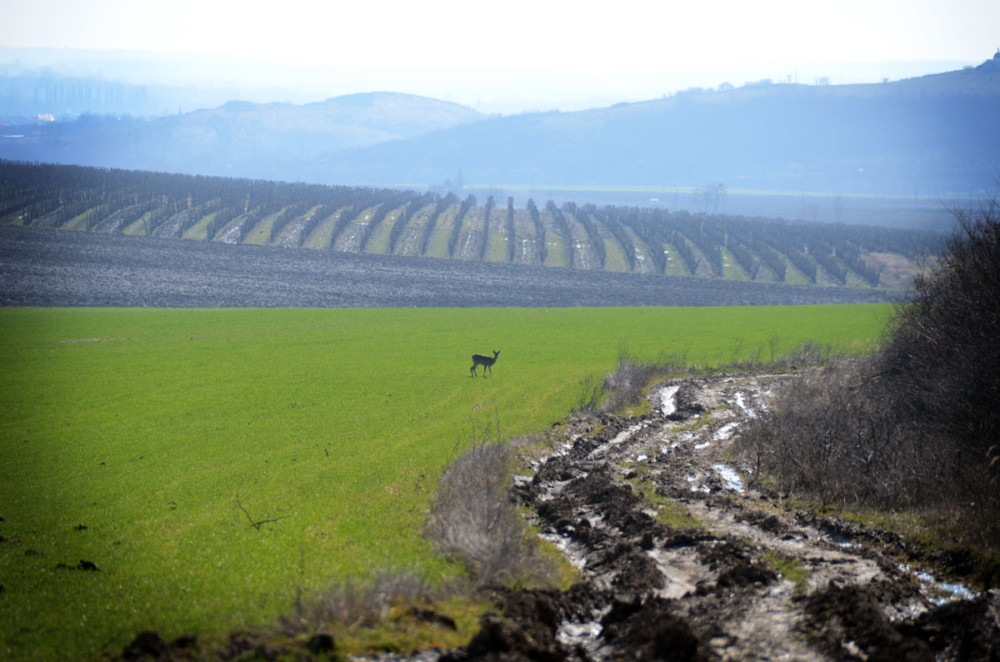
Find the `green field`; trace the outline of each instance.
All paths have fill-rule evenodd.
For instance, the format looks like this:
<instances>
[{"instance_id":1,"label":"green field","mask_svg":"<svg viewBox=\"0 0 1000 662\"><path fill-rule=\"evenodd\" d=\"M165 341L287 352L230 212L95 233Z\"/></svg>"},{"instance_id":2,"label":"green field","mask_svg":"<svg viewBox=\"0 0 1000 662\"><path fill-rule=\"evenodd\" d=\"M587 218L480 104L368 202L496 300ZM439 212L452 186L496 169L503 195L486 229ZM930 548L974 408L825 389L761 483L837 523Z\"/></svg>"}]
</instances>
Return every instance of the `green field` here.
<instances>
[{"instance_id":1,"label":"green field","mask_svg":"<svg viewBox=\"0 0 1000 662\"><path fill-rule=\"evenodd\" d=\"M419 533L437 477L451 459L499 420L503 438L542 429L566 414L581 394L581 379L610 373L623 346L639 359L674 353L700 365L728 362L759 351L766 360L774 344L783 352L805 339L861 350L877 340L891 306L817 306L803 307L572 309L362 309L328 310L0 309L0 586L0 658L77 658L120 648L142 629L157 629L166 639L190 632L210 634L269 623L289 612L297 594L314 595L342 579L364 577L381 568L411 568L435 580L461 571L436 555ZM469 378L470 354L502 350L491 380ZM101 572L57 568L95 562Z\"/></svg>"}]
</instances>

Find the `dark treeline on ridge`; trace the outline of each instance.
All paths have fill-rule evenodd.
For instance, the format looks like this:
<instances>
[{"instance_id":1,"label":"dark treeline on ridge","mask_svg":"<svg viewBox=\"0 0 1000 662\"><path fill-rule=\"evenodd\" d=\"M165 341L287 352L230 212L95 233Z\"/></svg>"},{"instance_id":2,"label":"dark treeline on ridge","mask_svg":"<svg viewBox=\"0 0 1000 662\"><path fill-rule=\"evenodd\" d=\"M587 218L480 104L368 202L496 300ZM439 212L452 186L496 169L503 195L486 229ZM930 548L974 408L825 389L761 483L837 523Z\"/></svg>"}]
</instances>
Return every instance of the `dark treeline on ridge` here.
<instances>
[{"instance_id":1,"label":"dark treeline on ridge","mask_svg":"<svg viewBox=\"0 0 1000 662\"><path fill-rule=\"evenodd\" d=\"M101 233L329 250L380 255L416 256L587 270L746 281L862 287L900 286L887 277L888 266L902 261L911 265L939 251L944 240L939 234L909 229L784 221L648 208L545 203L529 200L525 208L516 208L513 199L499 200L392 189L304 184L0 161L0 223Z\"/></svg>"}]
</instances>

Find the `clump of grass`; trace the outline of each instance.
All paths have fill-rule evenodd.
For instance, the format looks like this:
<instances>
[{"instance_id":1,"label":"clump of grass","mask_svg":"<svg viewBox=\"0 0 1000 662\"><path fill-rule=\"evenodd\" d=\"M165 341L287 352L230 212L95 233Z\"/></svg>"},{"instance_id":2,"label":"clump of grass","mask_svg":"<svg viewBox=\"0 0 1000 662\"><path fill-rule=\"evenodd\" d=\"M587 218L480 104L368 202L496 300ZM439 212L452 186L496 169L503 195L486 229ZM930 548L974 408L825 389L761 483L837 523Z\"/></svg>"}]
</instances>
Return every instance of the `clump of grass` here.
<instances>
[{"instance_id":1,"label":"clump of grass","mask_svg":"<svg viewBox=\"0 0 1000 662\"><path fill-rule=\"evenodd\" d=\"M415 573L407 571L381 570L366 580L348 581L337 585L308 602L299 596L294 614L281 619L279 633L285 637L299 637L321 632L330 633L335 639L338 652L348 655L387 651L412 652L428 648L452 648L464 645L473 634L482 615L490 607L486 601L476 596L472 587L467 581L458 580L436 585Z\"/></svg>"},{"instance_id":2,"label":"clump of grass","mask_svg":"<svg viewBox=\"0 0 1000 662\"><path fill-rule=\"evenodd\" d=\"M658 510L656 520L661 523L674 529L681 529L708 530L708 525L703 521L695 517L679 502L669 498L663 497L661 502L658 506Z\"/></svg>"},{"instance_id":3,"label":"clump of grass","mask_svg":"<svg viewBox=\"0 0 1000 662\"><path fill-rule=\"evenodd\" d=\"M442 596L441 590L436 589L425 579L413 573L403 572L379 571L367 581L348 581L335 587L321 595L319 600L309 608L299 608L303 616L314 622L330 622L371 627L386 619L391 609L402 604L431 604Z\"/></svg>"},{"instance_id":4,"label":"clump of grass","mask_svg":"<svg viewBox=\"0 0 1000 662\"><path fill-rule=\"evenodd\" d=\"M802 594L808 590L808 580L810 576L809 570L801 560L783 555L773 550L768 550L764 555L764 560L783 578L789 581L794 585L795 593Z\"/></svg>"},{"instance_id":5,"label":"clump of grass","mask_svg":"<svg viewBox=\"0 0 1000 662\"><path fill-rule=\"evenodd\" d=\"M673 529L684 530L708 530L708 525L703 521L691 515L689 511L679 502L660 493L650 481L639 476L628 480L634 490L640 494L657 512L656 521Z\"/></svg>"}]
</instances>

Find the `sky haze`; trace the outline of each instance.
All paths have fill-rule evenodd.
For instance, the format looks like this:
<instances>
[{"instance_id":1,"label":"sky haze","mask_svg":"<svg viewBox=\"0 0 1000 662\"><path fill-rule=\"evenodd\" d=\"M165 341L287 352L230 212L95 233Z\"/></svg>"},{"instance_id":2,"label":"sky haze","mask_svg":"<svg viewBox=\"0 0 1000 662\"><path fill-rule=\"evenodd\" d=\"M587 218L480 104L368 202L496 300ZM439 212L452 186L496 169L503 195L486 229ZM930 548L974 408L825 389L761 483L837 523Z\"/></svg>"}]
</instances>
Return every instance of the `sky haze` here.
<instances>
[{"instance_id":1,"label":"sky haze","mask_svg":"<svg viewBox=\"0 0 1000 662\"><path fill-rule=\"evenodd\" d=\"M503 4L431 0L422 3L370 2L249 1L7 0L0 29L0 46L19 48L80 49L66 61L89 75L116 76L107 51L135 62L148 61L147 82L212 84L231 81L250 89L281 88L289 101L316 100L345 93L388 89L440 97L491 112L564 109L651 98L689 87L713 87L726 81L735 85L764 78L812 83L823 77L834 83L868 82L938 72L984 61L1000 47L1000 4L994 0L765 1L753 3L728 0L686 3L626 0L584 9L572 2L511 0Z\"/></svg>"}]
</instances>

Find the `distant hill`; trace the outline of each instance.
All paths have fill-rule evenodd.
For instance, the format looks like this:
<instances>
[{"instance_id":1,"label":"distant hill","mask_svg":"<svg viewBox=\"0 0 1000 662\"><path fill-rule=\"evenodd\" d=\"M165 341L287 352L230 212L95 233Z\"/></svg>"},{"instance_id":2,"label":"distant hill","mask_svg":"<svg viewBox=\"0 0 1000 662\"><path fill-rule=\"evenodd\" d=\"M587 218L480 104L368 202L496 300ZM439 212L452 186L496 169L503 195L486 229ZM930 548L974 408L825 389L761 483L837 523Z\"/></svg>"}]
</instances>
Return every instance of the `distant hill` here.
<instances>
[{"instance_id":1,"label":"distant hill","mask_svg":"<svg viewBox=\"0 0 1000 662\"><path fill-rule=\"evenodd\" d=\"M499 118L393 144L384 144L327 159L321 171L329 182L403 182L438 181L461 168L467 181L495 184L511 183L591 186L698 186L721 181L732 189L841 192L863 194L940 195L995 187L1000 163L1000 73L991 63L979 68L882 84L839 86L811 86L765 82L736 89L680 94L668 98L579 112L536 114Z\"/></svg>"},{"instance_id":2,"label":"distant hill","mask_svg":"<svg viewBox=\"0 0 1000 662\"><path fill-rule=\"evenodd\" d=\"M315 181L315 164L341 150L361 148L380 143L403 140L482 119L484 115L461 105L414 95L384 92L340 96L312 104L229 102L219 107L148 120L87 115L73 121L20 127L0 139L0 156L21 160L151 170L193 174L226 175L273 179Z\"/></svg>"},{"instance_id":3,"label":"distant hill","mask_svg":"<svg viewBox=\"0 0 1000 662\"><path fill-rule=\"evenodd\" d=\"M429 188L462 173L465 183L482 186L699 187L723 183L728 189L914 196L948 196L995 188L1000 161L1000 59L994 58L981 66L960 71L878 84L836 86L757 83L738 88L682 93L660 99L577 112L486 116L456 104L392 93L352 95L310 105L229 103L217 108L149 121L84 117L75 122L13 128L0 141L0 158L34 161L321 183Z\"/></svg>"}]
</instances>

